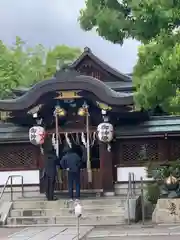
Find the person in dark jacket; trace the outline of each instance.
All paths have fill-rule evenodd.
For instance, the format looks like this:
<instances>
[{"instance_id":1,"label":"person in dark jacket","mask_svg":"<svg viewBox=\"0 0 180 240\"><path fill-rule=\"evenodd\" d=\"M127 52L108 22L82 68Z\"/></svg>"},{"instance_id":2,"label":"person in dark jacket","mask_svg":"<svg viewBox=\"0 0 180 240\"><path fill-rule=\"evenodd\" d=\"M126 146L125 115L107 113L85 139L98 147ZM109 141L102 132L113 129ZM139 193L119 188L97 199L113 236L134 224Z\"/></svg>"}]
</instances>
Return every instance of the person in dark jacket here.
<instances>
[{"instance_id":1,"label":"person in dark jacket","mask_svg":"<svg viewBox=\"0 0 180 240\"><path fill-rule=\"evenodd\" d=\"M57 168L57 163L58 159L57 159L55 151L52 145L52 141L51 136L48 136L45 141L43 146L44 150L44 161L45 179L45 188L46 196L49 201L56 200L54 197L55 180L57 172L56 166Z\"/></svg>"},{"instance_id":2,"label":"person in dark jacket","mask_svg":"<svg viewBox=\"0 0 180 240\"><path fill-rule=\"evenodd\" d=\"M69 149L62 158L60 162L60 164L62 168L67 170L68 172L68 182L69 196L72 201L74 197L73 194L73 187L75 181L76 191L76 199L79 200L80 198L80 174L81 162L81 158L79 154L74 150L76 149Z\"/></svg>"}]
</instances>

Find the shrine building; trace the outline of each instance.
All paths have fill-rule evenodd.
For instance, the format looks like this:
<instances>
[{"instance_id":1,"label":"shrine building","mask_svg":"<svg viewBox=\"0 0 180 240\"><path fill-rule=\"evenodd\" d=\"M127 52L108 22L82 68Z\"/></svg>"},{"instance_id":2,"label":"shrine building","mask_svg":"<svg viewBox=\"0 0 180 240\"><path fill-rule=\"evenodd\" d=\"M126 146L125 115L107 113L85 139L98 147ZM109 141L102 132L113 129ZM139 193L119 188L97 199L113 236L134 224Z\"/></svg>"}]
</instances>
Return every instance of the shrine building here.
<instances>
[{"instance_id":1,"label":"shrine building","mask_svg":"<svg viewBox=\"0 0 180 240\"><path fill-rule=\"evenodd\" d=\"M64 144L67 139L77 145L86 145L86 118L78 113L85 103L88 107L89 117L89 134L90 156L92 175L92 182L88 183L87 168L85 164L81 171L81 186L83 191L112 192L120 186L128 182L128 172L134 172L136 182L140 181L140 176L147 180L146 172L146 168L151 162L162 163L180 158L180 117L170 116L166 115L159 108L149 111L140 110L136 111L134 106L133 95L135 89L133 85L131 76L123 74L106 64L93 54L89 48L85 48L81 56L67 68L59 71L50 79L38 83L29 89L23 88L14 90L15 98L6 100L0 100L1 121L0 124L0 185L4 185L9 174L19 174L24 176L24 181L26 185L40 185L40 180L39 173L43 165L43 155L39 146L32 145L29 140L29 129L37 124L43 124L49 134L53 135L55 132L55 126L54 109L57 105L64 112L58 122L59 144L61 150ZM105 116L114 128L114 136L112 141L108 144L99 141L97 137L97 126L102 123ZM66 174L64 173L62 182L56 182L56 191L67 191L67 181Z\"/></svg>"}]
</instances>

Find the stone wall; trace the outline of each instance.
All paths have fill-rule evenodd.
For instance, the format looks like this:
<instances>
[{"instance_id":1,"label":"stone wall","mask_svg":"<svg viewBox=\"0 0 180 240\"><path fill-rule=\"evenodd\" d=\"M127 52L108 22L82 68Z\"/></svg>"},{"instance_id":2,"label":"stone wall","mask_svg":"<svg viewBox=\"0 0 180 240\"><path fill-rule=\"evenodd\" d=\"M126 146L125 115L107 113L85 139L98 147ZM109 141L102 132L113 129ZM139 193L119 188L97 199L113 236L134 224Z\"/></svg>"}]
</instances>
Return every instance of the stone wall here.
<instances>
[{"instance_id":1,"label":"stone wall","mask_svg":"<svg viewBox=\"0 0 180 240\"><path fill-rule=\"evenodd\" d=\"M180 223L180 199L159 199L156 206L152 216L152 221L155 223Z\"/></svg>"}]
</instances>

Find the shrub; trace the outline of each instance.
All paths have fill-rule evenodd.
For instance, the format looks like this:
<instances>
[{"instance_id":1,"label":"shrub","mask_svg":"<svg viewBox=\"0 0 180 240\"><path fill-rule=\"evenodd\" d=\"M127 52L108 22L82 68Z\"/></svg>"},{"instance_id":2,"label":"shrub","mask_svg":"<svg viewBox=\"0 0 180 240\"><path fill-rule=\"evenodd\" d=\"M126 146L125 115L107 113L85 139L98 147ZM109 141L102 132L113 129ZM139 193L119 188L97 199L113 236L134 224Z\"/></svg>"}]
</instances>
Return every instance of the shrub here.
<instances>
[{"instance_id":1,"label":"shrub","mask_svg":"<svg viewBox=\"0 0 180 240\"><path fill-rule=\"evenodd\" d=\"M179 179L180 177L180 161L179 159L175 161L167 161L163 164L161 165L157 165L157 163L151 162L148 163L147 170L147 176L152 178L156 181L153 183L148 183L146 191L147 191L146 195L146 199L153 204L156 204L159 197L160 197L161 193L160 189L164 184L164 180L171 175Z\"/></svg>"},{"instance_id":2,"label":"shrub","mask_svg":"<svg viewBox=\"0 0 180 240\"><path fill-rule=\"evenodd\" d=\"M180 160L175 160L177 161L168 161L160 166L155 163L150 163L147 167L147 173L148 177L153 177L155 181L165 181L163 180L171 175L177 178L180 178Z\"/></svg>"},{"instance_id":3,"label":"shrub","mask_svg":"<svg viewBox=\"0 0 180 240\"><path fill-rule=\"evenodd\" d=\"M153 204L156 204L160 196L160 191L159 186L157 182L153 183L149 183L147 184L146 195L146 199Z\"/></svg>"}]
</instances>

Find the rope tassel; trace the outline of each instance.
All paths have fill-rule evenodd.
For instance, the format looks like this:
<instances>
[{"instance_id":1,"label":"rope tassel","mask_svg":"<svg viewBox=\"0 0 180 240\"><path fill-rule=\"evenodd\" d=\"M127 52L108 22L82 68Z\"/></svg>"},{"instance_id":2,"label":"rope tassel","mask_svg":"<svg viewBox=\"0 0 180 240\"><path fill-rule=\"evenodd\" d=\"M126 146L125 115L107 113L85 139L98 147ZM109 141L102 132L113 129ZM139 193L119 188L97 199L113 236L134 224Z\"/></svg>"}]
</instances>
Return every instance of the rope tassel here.
<instances>
[{"instance_id":1,"label":"rope tassel","mask_svg":"<svg viewBox=\"0 0 180 240\"><path fill-rule=\"evenodd\" d=\"M68 133L65 133L65 138L67 143L70 149L71 147L72 149L72 144L68 136Z\"/></svg>"}]
</instances>

